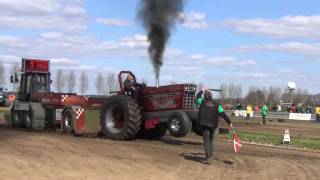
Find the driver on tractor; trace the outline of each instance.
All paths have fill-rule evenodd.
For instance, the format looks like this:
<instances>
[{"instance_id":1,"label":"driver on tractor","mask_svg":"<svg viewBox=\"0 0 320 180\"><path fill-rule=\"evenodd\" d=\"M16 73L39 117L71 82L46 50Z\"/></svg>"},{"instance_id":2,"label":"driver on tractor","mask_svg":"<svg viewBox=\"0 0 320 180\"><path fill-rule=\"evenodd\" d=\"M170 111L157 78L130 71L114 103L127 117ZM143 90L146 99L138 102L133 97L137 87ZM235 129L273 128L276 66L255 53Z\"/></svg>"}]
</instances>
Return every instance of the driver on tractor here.
<instances>
[{"instance_id":1,"label":"driver on tractor","mask_svg":"<svg viewBox=\"0 0 320 180\"><path fill-rule=\"evenodd\" d=\"M145 87L146 86L143 82L142 84L135 82L135 81L132 75L130 73L126 78L126 79L123 84L124 84L124 86L125 94L130 96L136 100L138 103L139 97L141 95L141 91L140 89Z\"/></svg>"}]
</instances>

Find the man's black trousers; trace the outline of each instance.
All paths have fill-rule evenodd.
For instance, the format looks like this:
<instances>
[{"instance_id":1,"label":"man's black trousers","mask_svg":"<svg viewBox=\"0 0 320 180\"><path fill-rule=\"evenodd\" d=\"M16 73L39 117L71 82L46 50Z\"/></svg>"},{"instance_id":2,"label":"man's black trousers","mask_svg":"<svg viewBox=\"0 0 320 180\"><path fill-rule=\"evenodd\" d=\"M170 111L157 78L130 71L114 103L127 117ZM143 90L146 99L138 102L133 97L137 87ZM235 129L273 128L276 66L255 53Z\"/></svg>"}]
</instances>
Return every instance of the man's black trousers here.
<instances>
[{"instance_id":1,"label":"man's black trousers","mask_svg":"<svg viewBox=\"0 0 320 180\"><path fill-rule=\"evenodd\" d=\"M210 127L204 127L203 125L202 130L202 134L204 143L204 147L206 156L206 158L208 158L212 157L213 153L213 141L214 133L216 128Z\"/></svg>"}]
</instances>

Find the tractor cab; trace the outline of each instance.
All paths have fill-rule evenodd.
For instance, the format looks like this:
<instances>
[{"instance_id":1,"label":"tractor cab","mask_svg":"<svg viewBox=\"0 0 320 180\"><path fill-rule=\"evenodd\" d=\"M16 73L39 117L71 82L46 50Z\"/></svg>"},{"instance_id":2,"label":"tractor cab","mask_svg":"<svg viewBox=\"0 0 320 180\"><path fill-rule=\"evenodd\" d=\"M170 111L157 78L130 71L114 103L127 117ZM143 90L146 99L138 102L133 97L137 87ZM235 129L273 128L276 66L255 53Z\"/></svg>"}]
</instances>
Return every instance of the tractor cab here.
<instances>
[{"instance_id":1,"label":"tractor cab","mask_svg":"<svg viewBox=\"0 0 320 180\"><path fill-rule=\"evenodd\" d=\"M132 76L134 81L136 82L136 78L134 74L130 71L120 71L118 75L118 77L120 88L120 92L119 90L118 94L124 94L122 95L126 94L125 88L124 87L124 83L128 75L131 75Z\"/></svg>"},{"instance_id":2,"label":"tractor cab","mask_svg":"<svg viewBox=\"0 0 320 180\"><path fill-rule=\"evenodd\" d=\"M50 62L47 60L31 59L27 59L23 58L22 61L22 71L19 89L18 98L19 101L39 101L39 97L50 92L50 85L51 79L50 81L49 64Z\"/></svg>"}]
</instances>

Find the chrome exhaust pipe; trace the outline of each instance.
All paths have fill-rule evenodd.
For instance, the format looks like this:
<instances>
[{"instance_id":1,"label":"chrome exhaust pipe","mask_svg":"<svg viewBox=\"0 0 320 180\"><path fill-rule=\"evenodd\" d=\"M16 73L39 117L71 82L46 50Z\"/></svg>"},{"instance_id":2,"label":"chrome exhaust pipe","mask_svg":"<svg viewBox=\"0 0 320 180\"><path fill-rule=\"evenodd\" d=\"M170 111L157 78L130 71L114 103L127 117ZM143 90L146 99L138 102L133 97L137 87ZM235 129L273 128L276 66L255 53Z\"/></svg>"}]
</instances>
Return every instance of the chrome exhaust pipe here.
<instances>
[{"instance_id":1,"label":"chrome exhaust pipe","mask_svg":"<svg viewBox=\"0 0 320 180\"><path fill-rule=\"evenodd\" d=\"M160 85L159 80L159 76L157 76L156 79L156 87L159 88L159 83Z\"/></svg>"}]
</instances>

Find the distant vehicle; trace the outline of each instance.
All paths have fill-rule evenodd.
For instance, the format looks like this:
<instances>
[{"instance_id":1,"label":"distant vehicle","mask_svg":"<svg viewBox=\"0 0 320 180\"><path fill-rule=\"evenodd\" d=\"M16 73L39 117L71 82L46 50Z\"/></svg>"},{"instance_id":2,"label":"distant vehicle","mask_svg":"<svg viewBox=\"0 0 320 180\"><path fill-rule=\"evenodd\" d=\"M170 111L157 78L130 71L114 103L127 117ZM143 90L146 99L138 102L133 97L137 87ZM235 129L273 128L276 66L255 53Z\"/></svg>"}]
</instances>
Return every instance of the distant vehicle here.
<instances>
[{"instance_id":1,"label":"distant vehicle","mask_svg":"<svg viewBox=\"0 0 320 180\"><path fill-rule=\"evenodd\" d=\"M0 106L3 106L1 107L5 106L9 106L10 104L8 101L8 93L4 91L4 88L0 87Z\"/></svg>"}]
</instances>

